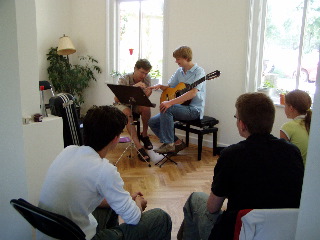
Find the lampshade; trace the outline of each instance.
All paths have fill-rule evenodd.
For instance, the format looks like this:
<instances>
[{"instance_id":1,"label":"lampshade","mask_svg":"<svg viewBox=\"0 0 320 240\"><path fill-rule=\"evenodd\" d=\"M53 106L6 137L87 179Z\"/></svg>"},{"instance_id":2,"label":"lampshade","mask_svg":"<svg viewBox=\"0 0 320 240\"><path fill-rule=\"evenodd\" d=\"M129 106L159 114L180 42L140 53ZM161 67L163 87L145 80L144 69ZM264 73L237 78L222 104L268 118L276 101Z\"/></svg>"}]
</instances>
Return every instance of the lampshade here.
<instances>
[{"instance_id":1,"label":"lampshade","mask_svg":"<svg viewBox=\"0 0 320 240\"><path fill-rule=\"evenodd\" d=\"M57 52L60 55L68 55L72 54L76 52L76 50L70 38L69 37L64 35L64 36L59 39L58 47Z\"/></svg>"}]
</instances>

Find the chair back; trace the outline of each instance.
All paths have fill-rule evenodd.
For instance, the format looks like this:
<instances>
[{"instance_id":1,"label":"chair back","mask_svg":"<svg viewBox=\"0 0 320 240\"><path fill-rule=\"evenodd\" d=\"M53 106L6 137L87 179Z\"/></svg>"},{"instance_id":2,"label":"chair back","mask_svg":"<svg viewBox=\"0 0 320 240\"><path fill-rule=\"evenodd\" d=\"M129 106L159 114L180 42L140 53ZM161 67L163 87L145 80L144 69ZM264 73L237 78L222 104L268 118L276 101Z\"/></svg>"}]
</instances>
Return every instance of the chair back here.
<instances>
[{"instance_id":1,"label":"chair back","mask_svg":"<svg viewBox=\"0 0 320 240\"><path fill-rule=\"evenodd\" d=\"M44 90L50 90L52 94L53 97L55 95L52 89L52 87L49 81L43 80L41 81L39 81L39 87L42 86L44 86Z\"/></svg>"},{"instance_id":2,"label":"chair back","mask_svg":"<svg viewBox=\"0 0 320 240\"><path fill-rule=\"evenodd\" d=\"M295 239L296 228L299 209L293 208L289 208L287 209L254 209L251 211L243 210L239 211L238 216L241 215L243 216L237 219L236 227L239 224L241 229L239 233L235 227L235 239L244 240L270 240L268 239L290 240ZM239 234L237 239L236 237L237 233Z\"/></svg>"},{"instance_id":3,"label":"chair back","mask_svg":"<svg viewBox=\"0 0 320 240\"><path fill-rule=\"evenodd\" d=\"M63 129L64 147L71 145L79 145L79 146L83 145L83 138L82 133L80 128L80 124L74 101L73 95L66 93L60 93L55 96L50 98L49 102L50 106L51 114L57 116L62 117L63 123Z\"/></svg>"},{"instance_id":4,"label":"chair back","mask_svg":"<svg viewBox=\"0 0 320 240\"><path fill-rule=\"evenodd\" d=\"M48 236L58 239L65 240L85 240L85 235L83 231L73 222L69 219L61 215L44 210L31 204L23 199L11 199L10 203L32 226Z\"/></svg>"}]
</instances>

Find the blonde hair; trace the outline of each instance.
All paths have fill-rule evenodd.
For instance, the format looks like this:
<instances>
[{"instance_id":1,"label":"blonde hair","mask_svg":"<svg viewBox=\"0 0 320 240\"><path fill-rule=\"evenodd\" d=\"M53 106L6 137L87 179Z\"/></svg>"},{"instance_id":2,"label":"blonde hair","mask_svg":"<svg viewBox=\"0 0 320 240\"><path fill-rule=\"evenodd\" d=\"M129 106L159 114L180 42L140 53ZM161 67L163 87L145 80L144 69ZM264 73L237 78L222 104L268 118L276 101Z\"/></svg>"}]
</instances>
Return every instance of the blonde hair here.
<instances>
[{"instance_id":1,"label":"blonde hair","mask_svg":"<svg viewBox=\"0 0 320 240\"><path fill-rule=\"evenodd\" d=\"M173 57L176 58L183 58L190 62L191 60L192 62L192 51L190 47L186 46L182 46L178 48L173 52Z\"/></svg>"}]
</instances>

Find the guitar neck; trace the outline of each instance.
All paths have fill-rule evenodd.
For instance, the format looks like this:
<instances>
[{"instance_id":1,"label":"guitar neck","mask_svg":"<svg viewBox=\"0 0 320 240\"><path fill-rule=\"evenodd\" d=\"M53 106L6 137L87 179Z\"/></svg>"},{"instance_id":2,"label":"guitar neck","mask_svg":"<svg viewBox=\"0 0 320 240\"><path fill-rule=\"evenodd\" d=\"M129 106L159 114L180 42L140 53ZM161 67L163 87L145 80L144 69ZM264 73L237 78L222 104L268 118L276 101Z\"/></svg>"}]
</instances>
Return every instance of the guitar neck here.
<instances>
[{"instance_id":1,"label":"guitar neck","mask_svg":"<svg viewBox=\"0 0 320 240\"><path fill-rule=\"evenodd\" d=\"M206 76L205 76L200 79L189 85L190 87L190 89L192 89L198 85L206 80Z\"/></svg>"}]
</instances>

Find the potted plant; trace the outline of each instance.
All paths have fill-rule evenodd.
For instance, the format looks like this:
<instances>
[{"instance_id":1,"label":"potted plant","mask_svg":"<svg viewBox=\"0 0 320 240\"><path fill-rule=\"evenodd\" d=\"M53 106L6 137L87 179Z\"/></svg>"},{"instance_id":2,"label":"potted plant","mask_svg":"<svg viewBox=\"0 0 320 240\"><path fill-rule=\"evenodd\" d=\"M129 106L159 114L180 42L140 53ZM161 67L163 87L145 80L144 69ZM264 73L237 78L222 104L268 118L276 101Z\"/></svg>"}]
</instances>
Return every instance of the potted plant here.
<instances>
[{"instance_id":1,"label":"potted plant","mask_svg":"<svg viewBox=\"0 0 320 240\"><path fill-rule=\"evenodd\" d=\"M89 86L89 82L92 80L96 81L95 73L99 74L102 72L100 67L97 65L98 61L91 56L80 56L79 59L84 64L73 64L69 63L69 59L61 55L57 55L57 47L55 48L51 47L47 55L47 59L49 62L49 66L47 70L49 75L49 79L54 87L55 91L60 92L69 93L75 97L75 103L77 107L80 107L82 103L84 103L83 91Z\"/></svg>"},{"instance_id":2,"label":"potted plant","mask_svg":"<svg viewBox=\"0 0 320 240\"><path fill-rule=\"evenodd\" d=\"M282 89L278 89L280 102L281 105L285 105L285 95L289 92L286 90Z\"/></svg>"},{"instance_id":3,"label":"potted plant","mask_svg":"<svg viewBox=\"0 0 320 240\"><path fill-rule=\"evenodd\" d=\"M154 70L152 69L149 74L152 80L152 85L155 85L159 83L159 80L161 76L160 70L156 69Z\"/></svg>"},{"instance_id":4,"label":"potted plant","mask_svg":"<svg viewBox=\"0 0 320 240\"><path fill-rule=\"evenodd\" d=\"M126 74L126 73L124 70L122 73L116 70L112 70L110 74L110 76L111 76L115 79L117 80L113 82L118 82L118 79Z\"/></svg>"},{"instance_id":5,"label":"potted plant","mask_svg":"<svg viewBox=\"0 0 320 240\"><path fill-rule=\"evenodd\" d=\"M258 89L259 92L263 92L264 93L270 97L272 97L275 93L276 90L275 85L272 81L268 80L265 80L263 83L262 87Z\"/></svg>"}]
</instances>

